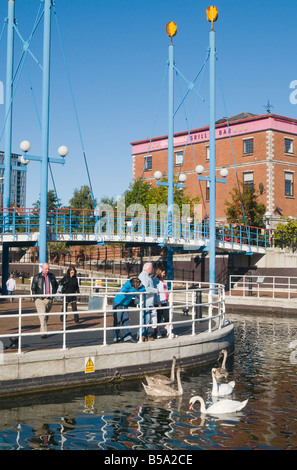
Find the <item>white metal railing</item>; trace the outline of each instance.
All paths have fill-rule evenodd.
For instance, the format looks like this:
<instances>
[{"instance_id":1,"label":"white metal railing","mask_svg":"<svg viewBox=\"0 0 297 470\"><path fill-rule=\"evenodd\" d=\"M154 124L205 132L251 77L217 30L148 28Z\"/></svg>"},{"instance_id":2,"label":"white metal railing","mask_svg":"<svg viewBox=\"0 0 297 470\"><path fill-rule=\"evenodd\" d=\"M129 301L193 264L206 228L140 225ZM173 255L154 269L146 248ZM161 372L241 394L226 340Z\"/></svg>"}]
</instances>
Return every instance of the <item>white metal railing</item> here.
<instances>
[{"instance_id":1,"label":"white metal railing","mask_svg":"<svg viewBox=\"0 0 297 470\"><path fill-rule=\"evenodd\" d=\"M229 280L229 296L235 295L240 296L247 296L277 298L289 298L287 299L297 298L297 277L279 276L267 276L245 275L241 276L237 275L230 275Z\"/></svg>"},{"instance_id":2,"label":"white metal railing","mask_svg":"<svg viewBox=\"0 0 297 470\"><path fill-rule=\"evenodd\" d=\"M126 279L120 279L117 288L114 287L114 279L101 280L100 292L93 292L98 288L98 284L90 283L88 292L77 294L56 294L52 296L54 303L52 310L46 314L48 317L63 316L63 320L60 329L47 331L47 335L62 335L62 350L67 349L70 336L74 334L84 333L101 332L101 336L98 340L98 345L105 346L113 342L111 333L115 330L127 329L127 326L113 326L113 316L112 301L119 291ZM170 335L174 328L178 327L184 331L180 334L197 335L197 325L206 324L205 330L210 332L225 325L225 291L223 285L215 284L173 281L169 281L171 285L168 291L169 297L169 322L158 323L159 327L169 325ZM41 335L39 328L28 332L28 319L41 316L36 311L34 303L32 301L32 313L23 313L24 302L27 302L28 310L28 300L33 300L32 294L29 295L13 295L14 300L18 302L14 313L1 313L2 308L0 306L0 341L13 337L18 339L17 353L19 354L23 351L23 343L25 338ZM142 329L151 326L143 323L145 309L143 299L146 292L136 293L139 298L138 306L128 308L130 320L134 313L134 321L130 323L130 329L139 332L139 343L143 338ZM98 320L98 326L84 326L82 322L73 329L67 328L66 317L75 313L79 314L80 318L87 315ZM66 311L66 298L76 296L79 308L77 312ZM5 317L6 326L11 319L17 320L17 331L3 333L2 322ZM88 307L91 299L100 298L102 305L99 309L90 310ZM63 297L63 301L58 303L60 306L59 311L55 311L56 299ZM0 305L4 306L3 300L8 300L9 296L0 296ZM80 340L79 346L87 346L87 341ZM34 298L43 297L45 295L34 295ZM117 309L117 312L127 310L127 306L121 310ZM135 296L135 292L129 295ZM39 346L35 344L34 349ZM26 329L24 324L25 319Z\"/></svg>"}]
</instances>

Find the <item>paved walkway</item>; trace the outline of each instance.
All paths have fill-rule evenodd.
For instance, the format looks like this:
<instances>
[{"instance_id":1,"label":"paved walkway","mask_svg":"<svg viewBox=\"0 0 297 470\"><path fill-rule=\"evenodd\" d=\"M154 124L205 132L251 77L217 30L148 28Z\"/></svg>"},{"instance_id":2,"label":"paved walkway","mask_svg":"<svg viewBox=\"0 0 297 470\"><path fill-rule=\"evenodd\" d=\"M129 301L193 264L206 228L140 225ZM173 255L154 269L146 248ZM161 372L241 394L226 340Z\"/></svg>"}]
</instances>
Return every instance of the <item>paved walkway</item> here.
<instances>
[{"instance_id":1,"label":"paved walkway","mask_svg":"<svg viewBox=\"0 0 297 470\"><path fill-rule=\"evenodd\" d=\"M42 349L45 348L62 348L62 334L56 333L62 330L63 324L60 320L61 310L61 303L55 302L48 317L48 338L41 338L40 331L40 322L38 316L32 316L32 314L36 314L35 303L26 299L22 299L22 333L26 333L35 334L22 338L22 351ZM0 299L0 315L6 315L0 319L0 335L5 334L11 335L7 338L2 338L4 351L13 352L17 347L13 340L17 340L14 335L18 334L18 330L19 316L14 318L9 315L18 315L19 303L17 299L12 302ZM81 321L78 324L74 322L74 318L70 307L69 315L67 315L67 330L74 332L71 336L71 344L73 347L77 343L81 344L85 339L85 333L81 331L90 328L103 327L103 314L87 312L83 314L78 313ZM112 327L113 321L113 317L110 313L107 317L107 325ZM88 344L92 343L91 333L89 333L90 338ZM85 305L83 309L87 310L89 306ZM97 333L97 342L98 340L98 331ZM53 315L56 311L57 315Z\"/></svg>"},{"instance_id":2,"label":"paved walkway","mask_svg":"<svg viewBox=\"0 0 297 470\"><path fill-rule=\"evenodd\" d=\"M48 317L48 338L41 338L39 317L31 314L36 314L35 303L28 299L22 299L22 333L30 335L22 337L21 348L22 352L42 350L43 349L61 349L63 346L63 334L59 334L63 329L63 324L60 320L62 306L60 302L55 302ZM78 314L80 322L76 324L70 306L66 324L67 332L66 347L71 348L81 346L103 345L103 331L90 331L90 328L99 328L103 327L104 316L103 313L89 312L87 303L79 306ZM16 352L18 346L16 341L19 328L19 317L18 315L19 303L17 299L12 302L5 299L1 299L0 304L0 335L6 334L10 336L1 339L4 352ZM139 324L139 312L130 310L129 315L133 338L135 338L138 328L133 326ZM185 325L180 325L174 330L178 335L191 334L191 323ZM174 312L174 321L190 319L191 317L185 317L181 311L180 313ZM106 339L107 344L113 344L113 330L107 330ZM113 317L112 312L107 314L107 327L113 327ZM200 325L197 325L196 330L205 331L208 327L208 322L204 322ZM9 315L16 315L14 318Z\"/></svg>"}]
</instances>

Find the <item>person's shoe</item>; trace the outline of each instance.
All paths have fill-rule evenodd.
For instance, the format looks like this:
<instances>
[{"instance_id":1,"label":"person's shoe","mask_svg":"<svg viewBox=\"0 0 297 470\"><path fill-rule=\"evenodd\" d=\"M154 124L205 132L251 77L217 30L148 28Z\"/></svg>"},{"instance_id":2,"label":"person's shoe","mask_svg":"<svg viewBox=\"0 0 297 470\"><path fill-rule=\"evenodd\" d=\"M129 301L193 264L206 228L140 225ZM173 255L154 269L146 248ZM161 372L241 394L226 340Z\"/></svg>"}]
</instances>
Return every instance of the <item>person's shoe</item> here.
<instances>
[{"instance_id":1,"label":"person's shoe","mask_svg":"<svg viewBox=\"0 0 297 470\"><path fill-rule=\"evenodd\" d=\"M149 341L153 341L156 339L154 337L150 336L148 336L146 340Z\"/></svg>"},{"instance_id":2,"label":"person's shoe","mask_svg":"<svg viewBox=\"0 0 297 470\"><path fill-rule=\"evenodd\" d=\"M125 343L128 342L132 343L136 343L136 341L131 337L122 341Z\"/></svg>"},{"instance_id":3,"label":"person's shoe","mask_svg":"<svg viewBox=\"0 0 297 470\"><path fill-rule=\"evenodd\" d=\"M76 315L75 313L74 318L75 323L79 323L79 317L77 313Z\"/></svg>"},{"instance_id":4,"label":"person's shoe","mask_svg":"<svg viewBox=\"0 0 297 470\"><path fill-rule=\"evenodd\" d=\"M157 339L163 338L162 337L162 336L159 332L157 335Z\"/></svg>"},{"instance_id":5,"label":"person's shoe","mask_svg":"<svg viewBox=\"0 0 297 470\"><path fill-rule=\"evenodd\" d=\"M177 338L179 336L177 334L171 333L173 334L168 334L167 337L169 339Z\"/></svg>"}]
</instances>

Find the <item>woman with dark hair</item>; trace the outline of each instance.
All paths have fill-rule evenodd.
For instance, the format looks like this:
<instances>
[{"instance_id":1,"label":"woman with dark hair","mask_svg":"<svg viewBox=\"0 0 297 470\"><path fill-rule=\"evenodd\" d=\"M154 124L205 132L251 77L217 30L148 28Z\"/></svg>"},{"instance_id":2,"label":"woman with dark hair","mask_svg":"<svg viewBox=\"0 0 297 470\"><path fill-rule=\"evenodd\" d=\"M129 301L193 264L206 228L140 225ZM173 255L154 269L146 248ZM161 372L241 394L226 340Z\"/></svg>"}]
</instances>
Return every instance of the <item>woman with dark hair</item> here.
<instances>
[{"instance_id":1,"label":"woman with dark hair","mask_svg":"<svg viewBox=\"0 0 297 470\"><path fill-rule=\"evenodd\" d=\"M67 271L65 275L60 282L62 286L62 293L69 294L74 294L79 293L79 288L78 281L76 273L76 269L74 266L70 266ZM70 296L66 295L66 310L67 312L67 307L69 303L71 303L72 311L75 312L77 311L77 300L76 296ZM74 314L74 321L79 324L79 318L78 314ZM61 315L59 320L63 321L63 315ZM64 306L61 310L63 311Z\"/></svg>"},{"instance_id":2,"label":"woman with dark hair","mask_svg":"<svg viewBox=\"0 0 297 470\"><path fill-rule=\"evenodd\" d=\"M157 323L168 323L165 325L166 333L166 338L170 338L179 336L173 333L173 330L170 335L169 314L169 305L168 301L169 295L167 289L167 285L165 281L166 272L164 268L160 267L156 269L156 275L153 280L154 286L158 292L155 296L154 304L157 309ZM157 326L157 339L162 337L159 326Z\"/></svg>"}]
</instances>

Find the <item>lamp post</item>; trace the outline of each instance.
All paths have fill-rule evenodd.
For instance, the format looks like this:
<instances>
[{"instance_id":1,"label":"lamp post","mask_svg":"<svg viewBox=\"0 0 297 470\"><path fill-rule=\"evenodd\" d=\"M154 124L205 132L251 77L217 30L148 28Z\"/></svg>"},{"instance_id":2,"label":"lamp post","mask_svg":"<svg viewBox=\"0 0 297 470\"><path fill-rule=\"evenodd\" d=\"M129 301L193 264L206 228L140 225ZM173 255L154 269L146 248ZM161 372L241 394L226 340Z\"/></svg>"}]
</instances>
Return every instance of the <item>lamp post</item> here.
<instances>
[{"instance_id":1,"label":"lamp post","mask_svg":"<svg viewBox=\"0 0 297 470\"><path fill-rule=\"evenodd\" d=\"M5 112L6 119L5 128L5 139L4 162L4 170L3 199L3 206L8 209L3 213L3 229L5 233L9 232L9 212L10 202L11 180L11 156L12 134L12 107L13 85L13 56L14 42L15 0L8 0L7 34L7 47L6 70ZM6 282L8 278L9 264L9 245L7 242L3 242L2 247L2 294L7 294Z\"/></svg>"},{"instance_id":2,"label":"lamp post","mask_svg":"<svg viewBox=\"0 0 297 470\"><path fill-rule=\"evenodd\" d=\"M39 227L39 238L38 242L39 246L39 264L41 265L47 261L47 186L47 177L46 180L46 185L44 182L44 178L41 178L40 185L40 204ZM28 154L31 148L31 144L28 140L21 141L20 148L24 154L20 156L20 160L22 164L26 165L30 163L30 161L37 161L41 162L42 169L41 172L42 174L44 163L44 156L33 156ZM46 164L48 167L48 163L55 163L65 165L65 158L68 154L68 148L63 145L58 148L58 152L61 158L53 158L47 156L46 160Z\"/></svg>"},{"instance_id":3,"label":"lamp post","mask_svg":"<svg viewBox=\"0 0 297 470\"><path fill-rule=\"evenodd\" d=\"M174 134L174 48L172 42L172 38L177 34L177 26L173 21L166 24L166 32L170 39L168 63L169 69L169 76L168 80L169 84L168 89L168 182L162 182L158 181L163 177L161 171L155 171L154 176L157 180L157 185L162 186L167 186L168 190L167 197L167 215L168 219L167 223L168 239L173 236L173 206L174 202L173 195L173 188L175 187L184 188L184 183L186 180L186 174L179 174L179 183L174 183L173 164ZM167 245L167 280L173 280L173 251L171 246Z\"/></svg>"}]
</instances>

